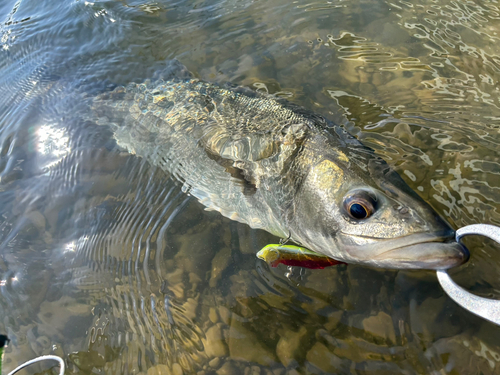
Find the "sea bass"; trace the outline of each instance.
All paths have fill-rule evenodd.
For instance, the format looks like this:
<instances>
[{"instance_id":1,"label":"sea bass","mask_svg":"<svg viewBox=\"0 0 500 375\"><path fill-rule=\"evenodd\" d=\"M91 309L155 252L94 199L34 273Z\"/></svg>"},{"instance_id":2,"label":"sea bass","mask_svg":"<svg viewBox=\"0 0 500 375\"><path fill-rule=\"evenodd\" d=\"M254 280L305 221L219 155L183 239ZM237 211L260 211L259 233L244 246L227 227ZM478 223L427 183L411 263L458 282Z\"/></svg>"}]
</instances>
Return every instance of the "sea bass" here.
<instances>
[{"instance_id":1,"label":"sea bass","mask_svg":"<svg viewBox=\"0 0 500 375\"><path fill-rule=\"evenodd\" d=\"M227 217L292 241L316 252L346 263L355 263L384 268L446 269L464 263L469 257L468 251L454 240L454 230L427 204L379 157L340 127L317 114L278 98L233 85L218 85L190 78L167 78L117 88L96 98L92 104L94 120L101 125L110 125L119 146L159 167L182 183L185 192L195 197L209 210L215 210Z\"/></svg>"}]
</instances>

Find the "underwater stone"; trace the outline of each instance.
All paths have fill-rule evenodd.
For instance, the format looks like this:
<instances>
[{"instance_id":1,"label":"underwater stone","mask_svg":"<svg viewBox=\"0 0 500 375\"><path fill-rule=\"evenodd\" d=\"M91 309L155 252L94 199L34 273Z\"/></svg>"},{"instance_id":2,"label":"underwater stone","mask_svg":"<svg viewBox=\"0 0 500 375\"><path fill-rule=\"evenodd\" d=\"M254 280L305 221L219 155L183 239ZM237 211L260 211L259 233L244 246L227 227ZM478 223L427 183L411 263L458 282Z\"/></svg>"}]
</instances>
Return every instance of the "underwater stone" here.
<instances>
[{"instance_id":1,"label":"underwater stone","mask_svg":"<svg viewBox=\"0 0 500 375\"><path fill-rule=\"evenodd\" d=\"M306 356L307 361L314 366L320 369L325 372L336 373L347 373L349 369L348 365L345 360L343 360L332 353L330 351L325 345L317 341L314 346L309 350Z\"/></svg>"},{"instance_id":2,"label":"underwater stone","mask_svg":"<svg viewBox=\"0 0 500 375\"><path fill-rule=\"evenodd\" d=\"M202 280L198 275L192 272L190 272L189 275L189 282L192 284L198 284L203 281Z\"/></svg>"},{"instance_id":3,"label":"underwater stone","mask_svg":"<svg viewBox=\"0 0 500 375\"><path fill-rule=\"evenodd\" d=\"M307 334L307 329L302 325L298 332L296 332L289 330L285 331L281 336L276 348L276 353L282 364L286 367L299 360L303 358L305 353L301 353L301 345L304 339Z\"/></svg>"},{"instance_id":4,"label":"underwater stone","mask_svg":"<svg viewBox=\"0 0 500 375\"><path fill-rule=\"evenodd\" d=\"M420 305L416 304L412 306L415 313L411 315L411 319L410 323L413 331L421 333L423 338L427 340L434 340L442 337L436 337L436 332L442 332L442 335L449 337L459 334L463 327L459 320L460 315L445 317L441 313L446 310L455 303L446 296L436 298L428 297Z\"/></svg>"},{"instance_id":5,"label":"underwater stone","mask_svg":"<svg viewBox=\"0 0 500 375\"><path fill-rule=\"evenodd\" d=\"M219 375L233 375L239 373L238 369L236 368L232 362L228 361L226 361L219 370L216 371L216 374Z\"/></svg>"},{"instance_id":6,"label":"underwater stone","mask_svg":"<svg viewBox=\"0 0 500 375\"><path fill-rule=\"evenodd\" d=\"M222 333L221 324L219 324L211 327L206 333L206 339L203 340L206 355L210 358L213 357L217 357L228 356L229 352L223 337Z\"/></svg>"},{"instance_id":7,"label":"underwater stone","mask_svg":"<svg viewBox=\"0 0 500 375\"><path fill-rule=\"evenodd\" d=\"M377 315L369 317L363 320L363 326L364 330L374 336L382 338L388 340L392 343L396 343L396 335L392 319L387 313L381 311Z\"/></svg>"},{"instance_id":8,"label":"underwater stone","mask_svg":"<svg viewBox=\"0 0 500 375\"><path fill-rule=\"evenodd\" d=\"M212 266L211 275L209 283L210 287L215 287L223 272L227 267L231 259L231 251L229 247L224 247L216 254L212 261Z\"/></svg>"},{"instance_id":9,"label":"underwater stone","mask_svg":"<svg viewBox=\"0 0 500 375\"><path fill-rule=\"evenodd\" d=\"M222 322L229 326L230 324L231 312L227 307L223 306L219 306L219 307L218 311L221 318Z\"/></svg>"},{"instance_id":10,"label":"underwater stone","mask_svg":"<svg viewBox=\"0 0 500 375\"><path fill-rule=\"evenodd\" d=\"M277 362L277 359L272 351L266 348L259 340L256 334L243 326L242 323L233 317L229 333L229 350L231 357L257 363L264 366L269 366Z\"/></svg>"},{"instance_id":11,"label":"underwater stone","mask_svg":"<svg viewBox=\"0 0 500 375\"><path fill-rule=\"evenodd\" d=\"M475 331L464 333L451 337L443 338L437 341L429 348L425 351L425 357L431 360L437 373L439 370L443 373L472 374L495 375L500 373L500 353L495 350L496 334L495 330L488 327L489 332L482 334ZM490 340L485 340L477 336L489 336ZM473 355L476 359L473 361L470 360Z\"/></svg>"},{"instance_id":12,"label":"underwater stone","mask_svg":"<svg viewBox=\"0 0 500 375\"><path fill-rule=\"evenodd\" d=\"M339 324L343 316L344 312L343 310L338 310L328 314L328 322L324 324L324 328L330 332L336 328Z\"/></svg>"},{"instance_id":13,"label":"underwater stone","mask_svg":"<svg viewBox=\"0 0 500 375\"><path fill-rule=\"evenodd\" d=\"M157 365L148 369L147 374L148 375L170 375L172 374L168 366L161 364L159 365Z\"/></svg>"},{"instance_id":14,"label":"underwater stone","mask_svg":"<svg viewBox=\"0 0 500 375\"><path fill-rule=\"evenodd\" d=\"M212 307L209 309L209 313L208 316L210 321L215 324L216 323L218 322L218 315L216 309Z\"/></svg>"},{"instance_id":15,"label":"underwater stone","mask_svg":"<svg viewBox=\"0 0 500 375\"><path fill-rule=\"evenodd\" d=\"M177 363L174 363L172 367L172 371L173 375L183 375L183 370L181 366Z\"/></svg>"},{"instance_id":16,"label":"underwater stone","mask_svg":"<svg viewBox=\"0 0 500 375\"><path fill-rule=\"evenodd\" d=\"M218 368L220 365L221 359L218 357L216 357L209 362L209 366L213 368Z\"/></svg>"}]
</instances>

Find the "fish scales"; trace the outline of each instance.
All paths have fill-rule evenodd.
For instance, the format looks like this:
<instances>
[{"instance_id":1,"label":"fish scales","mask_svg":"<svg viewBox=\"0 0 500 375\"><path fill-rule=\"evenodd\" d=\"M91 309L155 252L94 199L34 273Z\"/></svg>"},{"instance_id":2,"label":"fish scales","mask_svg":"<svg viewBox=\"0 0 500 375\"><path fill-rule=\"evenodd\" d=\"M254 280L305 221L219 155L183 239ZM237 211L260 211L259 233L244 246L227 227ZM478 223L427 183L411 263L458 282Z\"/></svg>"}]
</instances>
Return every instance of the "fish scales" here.
<instances>
[{"instance_id":1,"label":"fish scales","mask_svg":"<svg viewBox=\"0 0 500 375\"><path fill-rule=\"evenodd\" d=\"M92 106L94 119L98 124L111 126L118 145L172 175L183 184L183 190L196 197L209 210L214 210L229 218L293 241L314 251L341 261L388 268L448 268L466 261L469 253L453 240L453 231L383 160L342 129L317 114L278 98L236 86L212 84L195 79L160 80L138 84L132 83L96 97Z\"/></svg>"},{"instance_id":2,"label":"fish scales","mask_svg":"<svg viewBox=\"0 0 500 375\"><path fill-rule=\"evenodd\" d=\"M197 198L209 209L220 211L223 215L247 224L254 228L265 229L278 236L287 236L288 232L279 211L281 206L289 206L293 198L294 182L299 176L293 176L294 170L286 170L291 158L310 127L313 126L312 121L286 107L273 98L254 93L250 96L195 80L177 82L159 82L155 84L132 84L101 96L94 101L94 110L102 124L114 124L115 135L118 145L170 173L183 182L185 190ZM252 185L256 188L250 193L247 185Z\"/></svg>"}]
</instances>

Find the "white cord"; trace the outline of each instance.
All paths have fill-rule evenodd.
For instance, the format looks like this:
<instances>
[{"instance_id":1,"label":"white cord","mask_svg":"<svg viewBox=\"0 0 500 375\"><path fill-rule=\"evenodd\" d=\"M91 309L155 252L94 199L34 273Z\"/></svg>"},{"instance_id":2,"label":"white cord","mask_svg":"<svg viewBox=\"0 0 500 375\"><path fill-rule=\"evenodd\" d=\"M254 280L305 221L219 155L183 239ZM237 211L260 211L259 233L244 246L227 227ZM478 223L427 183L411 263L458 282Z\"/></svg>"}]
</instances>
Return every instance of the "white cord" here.
<instances>
[{"instance_id":1,"label":"white cord","mask_svg":"<svg viewBox=\"0 0 500 375\"><path fill-rule=\"evenodd\" d=\"M58 362L59 363L60 369L59 375L64 375L65 369L65 364L63 359L57 356L53 355L44 355L46 356L41 356L26 362L18 367L12 371L7 374L9 375L13 375L20 371L22 369L35 363L47 360L54 360Z\"/></svg>"}]
</instances>

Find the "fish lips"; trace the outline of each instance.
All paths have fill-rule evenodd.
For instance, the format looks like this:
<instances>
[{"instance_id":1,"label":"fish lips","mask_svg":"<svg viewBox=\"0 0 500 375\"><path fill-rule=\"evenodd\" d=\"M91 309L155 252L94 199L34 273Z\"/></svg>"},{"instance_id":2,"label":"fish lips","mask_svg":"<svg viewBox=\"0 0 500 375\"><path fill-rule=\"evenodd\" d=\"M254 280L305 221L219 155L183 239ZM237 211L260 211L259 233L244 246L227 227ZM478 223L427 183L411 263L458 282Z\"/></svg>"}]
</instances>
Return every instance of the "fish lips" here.
<instances>
[{"instance_id":1,"label":"fish lips","mask_svg":"<svg viewBox=\"0 0 500 375\"><path fill-rule=\"evenodd\" d=\"M369 239L365 237L357 236L350 236L350 244L344 244L344 248L355 263L360 263L382 268L405 269L426 269L439 270L452 268L463 264L469 260L469 252L466 247L454 240L454 231L452 236L449 232L445 235L426 233L418 233L394 239ZM352 244L352 240L357 241L356 245Z\"/></svg>"}]
</instances>

